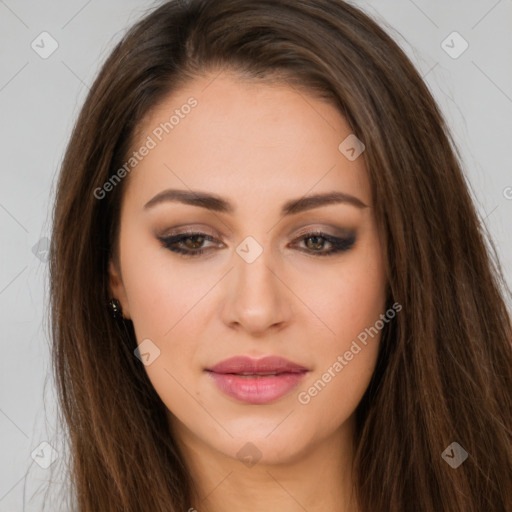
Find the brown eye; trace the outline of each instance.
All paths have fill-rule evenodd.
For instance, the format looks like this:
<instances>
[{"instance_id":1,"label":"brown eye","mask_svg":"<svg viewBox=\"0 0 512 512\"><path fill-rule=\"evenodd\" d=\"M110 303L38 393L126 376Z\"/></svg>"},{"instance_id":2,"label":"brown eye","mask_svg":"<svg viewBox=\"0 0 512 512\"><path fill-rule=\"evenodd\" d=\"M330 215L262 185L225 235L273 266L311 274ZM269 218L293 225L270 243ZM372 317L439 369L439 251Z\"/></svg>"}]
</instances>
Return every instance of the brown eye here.
<instances>
[{"instance_id":1,"label":"brown eye","mask_svg":"<svg viewBox=\"0 0 512 512\"><path fill-rule=\"evenodd\" d=\"M187 248L192 249L198 249L202 247L200 246L204 243L205 237L201 235L194 235L181 239L185 240L185 244Z\"/></svg>"},{"instance_id":2,"label":"brown eye","mask_svg":"<svg viewBox=\"0 0 512 512\"><path fill-rule=\"evenodd\" d=\"M306 241L306 246L310 249L316 250L318 249L322 249L324 245L325 241L326 240L322 237L315 235L314 236L310 236L305 239Z\"/></svg>"},{"instance_id":3,"label":"brown eye","mask_svg":"<svg viewBox=\"0 0 512 512\"><path fill-rule=\"evenodd\" d=\"M355 242L356 238L355 234L351 234L345 238L336 237L320 232L312 232L301 236L298 240L305 243L305 247L302 251L321 256L326 256L349 250ZM204 247L205 242L214 242L218 240L204 233L182 233L166 237L158 237L164 247L173 252L186 256L194 257L203 254L214 247Z\"/></svg>"},{"instance_id":4,"label":"brown eye","mask_svg":"<svg viewBox=\"0 0 512 512\"><path fill-rule=\"evenodd\" d=\"M213 242L217 241L212 237L204 233L181 233L166 237L157 237L163 246L169 250L185 256L196 256L204 253L212 247L204 247L205 241Z\"/></svg>"},{"instance_id":5,"label":"brown eye","mask_svg":"<svg viewBox=\"0 0 512 512\"><path fill-rule=\"evenodd\" d=\"M356 236L354 232L344 238L335 237L322 232L313 232L311 233L307 233L299 238L300 242L304 241L304 245L306 246L305 251L319 256L326 256L349 250L354 244L356 240ZM325 246L326 242L328 245L327 250Z\"/></svg>"}]
</instances>

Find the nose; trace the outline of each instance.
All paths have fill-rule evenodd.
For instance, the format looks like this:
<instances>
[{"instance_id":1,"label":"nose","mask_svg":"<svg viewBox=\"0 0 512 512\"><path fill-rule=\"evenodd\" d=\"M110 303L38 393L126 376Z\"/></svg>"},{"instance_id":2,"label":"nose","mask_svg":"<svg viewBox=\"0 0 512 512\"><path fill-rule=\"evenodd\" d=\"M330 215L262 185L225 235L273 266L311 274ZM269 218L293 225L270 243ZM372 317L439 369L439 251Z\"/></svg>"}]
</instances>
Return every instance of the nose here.
<instances>
[{"instance_id":1,"label":"nose","mask_svg":"<svg viewBox=\"0 0 512 512\"><path fill-rule=\"evenodd\" d=\"M250 264L236 254L234 256L234 267L227 277L225 299L222 310L222 321L231 328L245 331L253 336L261 336L270 331L279 331L289 324L292 317L292 300L293 294L290 289L290 284L272 268L265 250L259 257Z\"/></svg>"}]
</instances>

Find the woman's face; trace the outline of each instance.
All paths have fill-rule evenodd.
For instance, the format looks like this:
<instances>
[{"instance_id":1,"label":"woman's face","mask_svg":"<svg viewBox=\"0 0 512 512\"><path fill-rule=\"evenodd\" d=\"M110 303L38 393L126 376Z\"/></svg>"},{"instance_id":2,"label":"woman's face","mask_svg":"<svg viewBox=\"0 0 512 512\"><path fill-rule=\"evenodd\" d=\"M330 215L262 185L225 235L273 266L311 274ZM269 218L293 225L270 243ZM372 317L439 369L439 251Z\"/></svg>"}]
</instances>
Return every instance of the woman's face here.
<instances>
[{"instance_id":1,"label":"woman's face","mask_svg":"<svg viewBox=\"0 0 512 512\"><path fill-rule=\"evenodd\" d=\"M128 176L122 205L119 239L119 267L111 264L111 292L121 303L125 317L133 321L142 360L154 388L169 411L169 422L176 436L186 444L200 446L231 458L288 462L320 444L352 431L354 412L369 383L376 362L380 332L360 341L385 313L386 277L365 165L356 143L343 116L331 105L286 85L277 86L246 81L225 72L198 79L165 99L140 125Z\"/></svg>"}]
</instances>

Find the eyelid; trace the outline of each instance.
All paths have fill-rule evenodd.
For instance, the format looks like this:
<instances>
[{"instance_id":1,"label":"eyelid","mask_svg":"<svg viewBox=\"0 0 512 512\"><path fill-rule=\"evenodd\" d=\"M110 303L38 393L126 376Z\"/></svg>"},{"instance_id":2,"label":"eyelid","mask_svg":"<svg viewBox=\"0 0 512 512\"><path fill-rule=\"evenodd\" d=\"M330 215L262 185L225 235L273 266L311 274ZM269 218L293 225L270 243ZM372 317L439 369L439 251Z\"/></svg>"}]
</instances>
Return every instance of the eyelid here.
<instances>
[{"instance_id":1,"label":"eyelid","mask_svg":"<svg viewBox=\"0 0 512 512\"><path fill-rule=\"evenodd\" d=\"M349 228L341 228L333 226L315 227L309 225L300 229L294 233L292 241L294 241L298 238L307 235L313 235L315 234L321 236L325 235L337 238L351 237L356 234L356 230ZM169 238L178 235L182 236L207 235L221 243L221 239L229 239L232 237L215 233L204 226L192 227L185 227L177 226L156 236L160 239Z\"/></svg>"},{"instance_id":2,"label":"eyelid","mask_svg":"<svg viewBox=\"0 0 512 512\"><path fill-rule=\"evenodd\" d=\"M178 226L168 230L166 230L161 233L157 234L157 238L169 238L178 235L182 236L203 235L207 235L219 241L220 238L227 238L223 236L214 231L203 226L199 227L182 227Z\"/></svg>"},{"instance_id":3,"label":"eyelid","mask_svg":"<svg viewBox=\"0 0 512 512\"><path fill-rule=\"evenodd\" d=\"M302 236L316 234L329 236L337 238L346 238L351 237L356 235L356 230L349 228L341 228L332 226L328 227L315 227L307 226L302 228L294 235L294 239Z\"/></svg>"}]
</instances>

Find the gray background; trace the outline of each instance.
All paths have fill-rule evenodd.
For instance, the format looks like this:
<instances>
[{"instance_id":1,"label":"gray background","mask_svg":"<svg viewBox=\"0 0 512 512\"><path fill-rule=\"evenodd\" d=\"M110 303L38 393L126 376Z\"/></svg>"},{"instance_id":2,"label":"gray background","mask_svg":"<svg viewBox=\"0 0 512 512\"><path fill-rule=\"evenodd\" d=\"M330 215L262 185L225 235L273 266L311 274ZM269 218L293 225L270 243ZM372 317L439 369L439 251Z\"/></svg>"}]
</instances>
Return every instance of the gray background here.
<instances>
[{"instance_id":1,"label":"gray background","mask_svg":"<svg viewBox=\"0 0 512 512\"><path fill-rule=\"evenodd\" d=\"M47 1L0 0L0 38L1 42L0 97L1 121L0 221L1 231L0 276L1 353L0 366L0 512L39 511L50 472L58 463L45 470L38 464L51 459L51 449L39 444L47 440L60 454L62 449L55 441L55 397L51 378L47 329L47 265L45 255L45 238L50 236L50 210L57 171L77 113L100 66L125 29L155 4L138 0L101 2L97 0ZM353 2L382 23L415 63L441 106L463 157L466 171L480 215L495 241L508 282L512 286L512 177L510 153L512 142L512 0L434 0L374 0ZM59 44L54 53L44 59L30 46L34 40L39 52L51 50L51 40L39 34L45 31ZM444 44L451 56L442 48L442 42L456 30L470 46L459 57L453 58L463 47L463 41L452 36Z\"/></svg>"}]
</instances>

